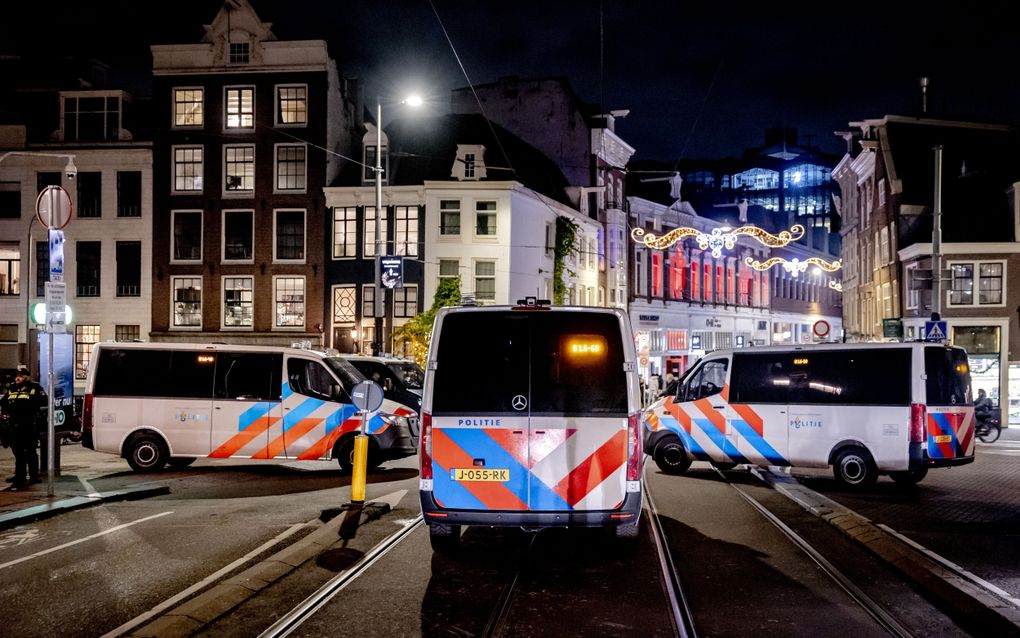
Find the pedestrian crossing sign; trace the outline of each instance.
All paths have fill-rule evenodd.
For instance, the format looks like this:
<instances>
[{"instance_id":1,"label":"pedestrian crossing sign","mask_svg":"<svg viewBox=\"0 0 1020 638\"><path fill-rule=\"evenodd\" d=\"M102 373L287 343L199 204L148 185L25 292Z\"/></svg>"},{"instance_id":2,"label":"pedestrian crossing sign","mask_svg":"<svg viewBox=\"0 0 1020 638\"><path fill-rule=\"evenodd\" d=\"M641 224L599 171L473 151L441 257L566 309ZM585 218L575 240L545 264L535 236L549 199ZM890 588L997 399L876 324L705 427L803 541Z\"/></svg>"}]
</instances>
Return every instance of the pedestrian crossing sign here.
<instances>
[{"instance_id":1,"label":"pedestrian crossing sign","mask_svg":"<svg viewBox=\"0 0 1020 638\"><path fill-rule=\"evenodd\" d=\"M925 341L934 342L942 342L947 340L947 326L945 321L926 321L924 325L924 337Z\"/></svg>"}]
</instances>

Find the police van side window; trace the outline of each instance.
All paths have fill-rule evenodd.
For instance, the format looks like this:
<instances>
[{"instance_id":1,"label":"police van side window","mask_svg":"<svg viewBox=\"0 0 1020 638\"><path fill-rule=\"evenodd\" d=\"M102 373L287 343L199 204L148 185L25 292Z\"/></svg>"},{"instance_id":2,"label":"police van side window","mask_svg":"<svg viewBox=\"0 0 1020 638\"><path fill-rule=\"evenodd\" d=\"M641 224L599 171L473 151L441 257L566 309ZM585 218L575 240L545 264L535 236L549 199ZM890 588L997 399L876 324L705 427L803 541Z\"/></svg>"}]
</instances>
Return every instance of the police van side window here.
<instances>
[{"instance_id":1,"label":"police van side window","mask_svg":"<svg viewBox=\"0 0 1020 638\"><path fill-rule=\"evenodd\" d=\"M911 403L911 352L909 348L881 348L877 349L852 349L794 353L792 361L794 371L791 377L791 403L806 404L883 405L905 406Z\"/></svg>"},{"instance_id":2,"label":"police van side window","mask_svg":"<svg viewBox=\"0 0 1020 638\"><path fill-rule=\"evenodd\" d=\"M331 400L337 397L341 387L325 368L317 362L303 359L293 358L288 360L288 375L289 385L292 391L303 395L315 397L326 400Z\"/></svg>"},{"instance_id":3,"label":"police van side window","mask_svg":"<svg viewBox=\"0 0 1020 638\"><path fill-rule=\"evenodd\" d=\"M216 354L208 352L184 351L173 350L170 355L169 380L164 396L179 398L212 399L213 395L213 386L216 358Z\"/></svg>"},{"instance_id":4,"label":"police van side window","mask_svg":"<svg viewBox=\"0 0 1020 638\"><path fill-rule=\"evenodd\" d=\"M95 369L95 377L93 391L94 396L153 397L168 396L170 361L170 351L102 348Z\"/></svg>"},{"instance_id":5,"label":"police van side window","mask_svg":"<svg viewBox=\"0 0 1020 638\"><path fill-rule=\"evenodd\" d=\"M281 374L282 354L239 352L235 353L221 352L218 356L216 370L215 397L225 399L279 401L281 396Z\"/></svg>"},{"instance_id":6,"label":"police van side window","mask_svg":"<svg viewBox=\"0 0 1020 638\"><path fill-rule=\"evenodd\" d=\"M790 404L790 389L792 378L792 355L771 353L759 354L734 353L733 358L733 370L731 376L730 403Z\"/></svg>"},{"instance_id":7,"label":"police van side window","mask_svg":"<svg viewBox=\"0 0 1020 638\"><path fill-rule=\"evenodd\" d=\"M692 401L709 397L720 393L726 383L727 359L707 361L690 379L684 389L684 401Z\"/></svg>"}]
</instances>

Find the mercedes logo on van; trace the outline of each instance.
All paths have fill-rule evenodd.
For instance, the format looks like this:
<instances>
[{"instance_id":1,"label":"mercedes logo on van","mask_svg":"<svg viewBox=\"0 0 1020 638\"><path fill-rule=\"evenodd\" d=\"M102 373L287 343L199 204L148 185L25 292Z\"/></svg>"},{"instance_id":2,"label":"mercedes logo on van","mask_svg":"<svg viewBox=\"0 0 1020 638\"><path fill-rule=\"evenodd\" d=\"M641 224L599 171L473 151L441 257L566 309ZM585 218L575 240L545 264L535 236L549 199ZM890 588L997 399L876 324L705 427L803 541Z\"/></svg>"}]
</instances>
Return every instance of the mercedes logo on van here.
<instances>
[{"instance_id":1,"label":"mercedes logo on van","mask_svg":"<svg viewBox=\"0 0 1020 638\"><path fill-rule=\"evenodd\" d=\"M512 406L514 409L519 411L525 409L527 406L527 399L522 395L516 395L512 400Z\"/></svg>"}]
</instances>

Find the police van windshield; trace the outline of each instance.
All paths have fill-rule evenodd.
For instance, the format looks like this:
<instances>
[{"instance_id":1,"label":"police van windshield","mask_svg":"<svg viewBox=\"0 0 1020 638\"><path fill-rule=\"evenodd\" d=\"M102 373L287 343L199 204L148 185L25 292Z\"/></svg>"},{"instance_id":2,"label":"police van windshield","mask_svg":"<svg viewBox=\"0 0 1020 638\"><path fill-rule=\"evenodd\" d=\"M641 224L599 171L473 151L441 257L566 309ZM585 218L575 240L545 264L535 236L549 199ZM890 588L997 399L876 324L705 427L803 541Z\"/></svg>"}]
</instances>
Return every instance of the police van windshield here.
<instances>
[{"instance_id":1,"label":"police van windshield","mask_svg":"<svg viewBox=\"0 0 1020 638\"><path fill-rule=\"evenodd\" d=\"M556 312L487 311L451 313L444 319L437 351L437 366L434 377L433 413L532 414L626 416L628 411L628 387L620 325L616 315L603 312Z\"/></svg>"}]
</instances>

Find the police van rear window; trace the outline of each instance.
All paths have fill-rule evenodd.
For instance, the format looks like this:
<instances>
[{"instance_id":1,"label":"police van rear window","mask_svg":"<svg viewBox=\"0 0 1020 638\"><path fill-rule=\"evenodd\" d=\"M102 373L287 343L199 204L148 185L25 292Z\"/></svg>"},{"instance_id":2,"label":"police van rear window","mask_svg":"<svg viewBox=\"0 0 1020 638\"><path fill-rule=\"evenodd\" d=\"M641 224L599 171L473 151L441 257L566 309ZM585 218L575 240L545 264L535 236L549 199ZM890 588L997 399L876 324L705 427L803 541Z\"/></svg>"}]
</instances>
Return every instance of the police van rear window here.
<instances>
[{"instance_id":1,"label":"police van rear window","mask_svg":"<svg viewBox=\"0 0 1020 638\"><path fill-rule=\"evenodd\" d=\"M972 405L972 397L968 359L965 350L958 348L947 348L943 346L925 347L926 397L926 404L933 406Z\"/></svg>"},{"instance_id":2,"label":"police van rear window","mask_svg":"<svg viewBox=\"0 0 1020 638\"><path fill-rule=\"evenodd\" d=\"M432 408L433 414L519 414L627 416L627 375L623 369L624 353L619 321L614 314L599 312L561 312L537 313L484 311L452 313L445 317L438 346Z\"/></svg>"}]
</instances>

